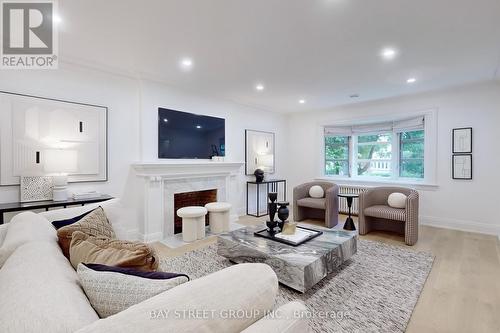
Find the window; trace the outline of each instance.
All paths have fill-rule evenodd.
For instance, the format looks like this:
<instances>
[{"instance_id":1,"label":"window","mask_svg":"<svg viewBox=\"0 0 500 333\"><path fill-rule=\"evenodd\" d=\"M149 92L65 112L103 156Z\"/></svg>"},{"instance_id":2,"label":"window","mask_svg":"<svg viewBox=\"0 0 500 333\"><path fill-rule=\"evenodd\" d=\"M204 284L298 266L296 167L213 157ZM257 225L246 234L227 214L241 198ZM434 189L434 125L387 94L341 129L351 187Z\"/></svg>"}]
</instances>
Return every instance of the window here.
<instances>
[{"instance_id":1,"label":"window","mask_svg":"<svg viewBox=\"0 0 500 333\"><path fill-rule=\"evenodd\" d=\"M425 158L424 149L425 133L423 116L418 118L379 124L341 127L325 127L324 172L326 176L340 176L364 179L368 178L391 179L424 179L424 162Z\"/></svg>"},{"instance_id":2,"label":"window","mask_svg":"<svg viewBox=\"0 0 500 333\"><path fill-rule=\"evenodd\" d=\"M325 136L325 175L332 175L349 176L349 136Z\"/></svg>"},{"instance_id":3,"label":"window","mask_svg":"<svg viewBox=\"0 0 500 333\"><path fill-rule=\"evenodd\" d=\"M416 131L400 132L399 138L400 142L399 157L399 177L424 178L424 130L420 130Z\"/></svg>"},{"instance_id":4,"label":"window","mask_svg":"<svg viewBox=\"0 0 500 333\"><path fill-rule=\"evenodd\" d=\"M357 175L361 176L390 177L392 174L392 133L380 133L382 134L364 135L357 136L357 161L356 159Z\"/></svg>"}]
</instances>

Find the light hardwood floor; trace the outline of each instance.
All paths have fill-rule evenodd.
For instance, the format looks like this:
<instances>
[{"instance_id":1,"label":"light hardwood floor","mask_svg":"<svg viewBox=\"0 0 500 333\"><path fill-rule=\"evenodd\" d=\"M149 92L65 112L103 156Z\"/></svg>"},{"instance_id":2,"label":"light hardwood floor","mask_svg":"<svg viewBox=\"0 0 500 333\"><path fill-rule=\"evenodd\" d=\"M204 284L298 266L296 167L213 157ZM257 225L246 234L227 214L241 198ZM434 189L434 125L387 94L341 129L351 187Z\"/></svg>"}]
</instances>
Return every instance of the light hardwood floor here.
<instances>
[{"instance_id":1,"label":"light hardwood floor","mask_svg":"<svg viewBox=\"0 0 500 333\"><path fill-rule=\"evenodd\" d=\"M405 246L403 237L391 233L374 232L360 238L372 240L403 247L410 250L430 252L435 256L433 267L413 313L406 332L411 333L456 332L473 333L485 333L500 332L500 245L497 237L485 235L431 227L421 226L419 232L419 241L414 247ZM157 242L156 248L161 256L175 256L209 244L215 242L215 236L175 249L171 249ZM239 219L239 223L247 225L261 224L266 218L255 218L246 216ZM320 222L310 220L306 223L321 225ZM339 226L343 225L345 217L341 216Z\"/></svg>"}]
</instances>

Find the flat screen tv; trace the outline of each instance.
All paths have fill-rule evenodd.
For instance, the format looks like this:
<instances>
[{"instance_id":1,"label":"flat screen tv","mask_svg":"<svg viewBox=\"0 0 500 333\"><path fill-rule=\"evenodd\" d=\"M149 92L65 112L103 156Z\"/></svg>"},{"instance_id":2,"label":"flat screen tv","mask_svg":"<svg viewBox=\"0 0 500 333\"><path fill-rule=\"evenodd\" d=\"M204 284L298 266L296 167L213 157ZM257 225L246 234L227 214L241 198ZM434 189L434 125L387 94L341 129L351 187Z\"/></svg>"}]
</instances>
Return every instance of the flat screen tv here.
<instances>
[{"instance_id":1,"label":"flat screen tv","mask_svg":"<svg viewBox=\"0 0 500 333\"><path fill-rule=\"evenodd\" d=\"M158 108L158 157L161 159L209 159L214 156L225 156L225 119L201 115L161 108Z\"/></svg>"}]
</instances>

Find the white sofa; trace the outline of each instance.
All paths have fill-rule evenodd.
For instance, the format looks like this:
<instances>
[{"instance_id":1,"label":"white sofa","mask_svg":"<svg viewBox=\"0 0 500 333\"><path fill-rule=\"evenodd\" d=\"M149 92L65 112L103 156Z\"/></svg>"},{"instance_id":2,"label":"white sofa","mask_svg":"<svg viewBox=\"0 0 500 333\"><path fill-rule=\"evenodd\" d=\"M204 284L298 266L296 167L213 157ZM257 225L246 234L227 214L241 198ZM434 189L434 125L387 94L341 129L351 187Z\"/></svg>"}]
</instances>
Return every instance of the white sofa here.
<instances>
[{"instance_id":1,"label":"white sofa","mask_svg":"<svg viewBox=\"0 0 500 333\"><path fill-rule=\"evenodd\" d=\"M107 332L243 332L247 333L268 332L308 332L304 305L298 302L291 302L270 313L273 309L278 288L277 277L268 265L260 264L242 264L233 266L202 278L191 281L169 290L105 319L100 319L91 306L79 283L77 274L59 248L55 231L50 224L51 221L76 216L98 205L80 207L46 212L38 214L27 212L16 215L10 223L0 226L0 287L0 332ZM119 221L120 204L117 199L101 204L112 223Z\"/></svg>"}]
</instances>

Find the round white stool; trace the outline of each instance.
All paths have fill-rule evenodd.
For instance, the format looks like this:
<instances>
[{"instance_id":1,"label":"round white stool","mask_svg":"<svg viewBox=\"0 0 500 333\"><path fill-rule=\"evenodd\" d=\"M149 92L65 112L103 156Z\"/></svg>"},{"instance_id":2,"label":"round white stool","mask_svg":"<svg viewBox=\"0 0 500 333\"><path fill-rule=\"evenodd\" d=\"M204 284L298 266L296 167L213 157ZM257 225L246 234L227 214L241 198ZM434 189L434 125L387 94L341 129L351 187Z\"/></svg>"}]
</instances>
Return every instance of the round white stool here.
<instances>
[{"instance_id":1,"label":"round white stool","mask_svg":"<svg viewBox=\"0 0 500 333\"><path fill-rule=\"evenodd\" d=\"M177 210L177 215L182 218L182 233L183 241L187 242L191 242L197 239L201 239L205 237L205 216L207 213L207 209L203 207L199 206L187 206L189 207L184 207Z\"/></svg>"},{"instance_id":2,"label":"round white stool","mask_svg":"<svg viewBox=\"0 0 500 333\"><path fill-rule=\"evenodd\" d=\"M229 227L230 215L231 204L224 202L215 202L211 203L205 204L205 208L209 211L209 220L210 228L211 232L216 233L220 233L229 231Z\"/></svg>"}]
</instances>

